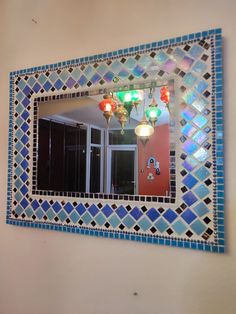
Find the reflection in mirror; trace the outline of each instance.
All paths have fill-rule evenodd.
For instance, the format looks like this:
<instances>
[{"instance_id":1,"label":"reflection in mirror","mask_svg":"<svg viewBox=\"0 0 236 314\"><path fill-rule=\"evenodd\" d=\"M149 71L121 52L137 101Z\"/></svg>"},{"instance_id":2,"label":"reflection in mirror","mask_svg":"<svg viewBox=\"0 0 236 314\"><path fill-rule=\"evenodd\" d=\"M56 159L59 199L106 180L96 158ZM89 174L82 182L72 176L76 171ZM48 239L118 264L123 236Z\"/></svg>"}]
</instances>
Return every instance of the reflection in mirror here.
<instances>
[{"instance_id":1,"label":"reflection in mirror","mask_svg":"<svg viewBox=\"0 0 236 314\"><path fill-rule=\"evenodd\" d=\"M169 124L170 118L168 106L168 90L166 86L136 90L113 92L106 94L95 93L82 97L39 103L38 138L37 188L39 190L66 192L80 192L114 194L137 195L169 196L170 191L170 175L169 158L170 154L169 135Z\"/></svg>"}]
</instances>

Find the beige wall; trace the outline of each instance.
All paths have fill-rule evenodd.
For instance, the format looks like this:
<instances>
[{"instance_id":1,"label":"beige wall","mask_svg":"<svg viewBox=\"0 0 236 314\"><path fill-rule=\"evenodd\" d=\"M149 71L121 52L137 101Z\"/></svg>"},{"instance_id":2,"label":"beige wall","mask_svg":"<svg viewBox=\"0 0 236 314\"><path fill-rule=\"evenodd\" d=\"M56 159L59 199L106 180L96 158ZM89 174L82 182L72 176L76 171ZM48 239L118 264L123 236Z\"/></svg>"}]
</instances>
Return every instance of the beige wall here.
<instances>
[{"instance_id":1,"label":"beige wall","mask_svg":"<svg viewBox=\"0 0 236 314\"><path fill-rule=\"evenodd\" d=\"M236 0L178 0L144 0L96 0L85 1L75 0L0 0L0 128L0 272L0 314L122 314L236 314L236 177L235 173L236 145L235 137L236 127L236 100L235 87L236 53L235 26ZM13 227L5 224L7 164L8 112L8 79L9 71L78 57L190 33L222 26L224 38L226 166L226 207L228 252L223 255L173 248L54 232ZM38 23L32 22L33 17ZM138 292L137 297L132 294Z\"/></svg>"}]
</instances>

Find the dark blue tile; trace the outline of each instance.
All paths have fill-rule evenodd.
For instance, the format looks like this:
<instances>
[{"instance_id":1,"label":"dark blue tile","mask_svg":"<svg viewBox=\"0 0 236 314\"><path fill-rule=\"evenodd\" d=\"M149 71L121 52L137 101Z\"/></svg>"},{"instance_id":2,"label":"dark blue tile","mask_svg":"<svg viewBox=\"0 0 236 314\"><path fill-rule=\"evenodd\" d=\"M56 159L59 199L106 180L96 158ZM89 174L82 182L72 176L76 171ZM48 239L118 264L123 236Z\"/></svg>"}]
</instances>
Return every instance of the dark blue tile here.
<instances>
[{"instance_id":1,"label":"dark blue tile","mask_svg":"<svg viewBox=\"0 0 236 314\"><path fill-rule=\"evenodd\" d=\"M182 198L187 205L190 206L197 201L197 197L190 191L186 193Z\"/></svg>"},{"instance_id":2,"label":"dark blue tile","mask_svg":"<svg viewBox=\"0 0 236 314\"><path fill-rule=\"evenodd\" d=\"M55 202L52 207L55 212L58 213L62 207L58 202Z\"/></svg>"},{"instance_id":3,"label":"dark blue tile","mask_svg":"<svg viewBox=\"0 0 236 314\"><path fill-rule=\"evenodd\" d=\"M118 207L116 211L117 215L122 219L126 216L128 212L127 211L122 205Z\"/></svg>"},{"instance_id":4,"label":"dark blue tile","mask_svg":"<svg viewBox=\"0 0 236 314\"><path fill-rule=\"evenodd\" d=\"M160 215L158 211L154 208L152 208L148 210L147 215L151 221L155 221Z\"/></svg>"},{"instance_id":5,"label":"dark blue tile","mask_svg":"<svg viewBox=\"0 0 236 314\"><path fill-rule=\"evenodd\" d=\"M31 204L34 210L36 210L39 206L39 204L37 200L34 200Z\"/></svg>"},{"instance_id":6,"label":"dark blue tile","mask_svg":"<svg viewBox=\"0 0 236 314\"><path fill-rule=\"evenodd\" d=\"M190 189L196 185L198 181L195 177L190 174L188 174L183 180L182 182Z\"/></svg>"},{"instance_id":7,"label":"dark blue tile","mask_svg":"<svg viewBox=\"0 0 236 314\"><path fill-rule=\"evenodd\" d=\"M44 201L41 206L44 211L47 211L50 207L49 203L46 201Z\"/></svg>"},{"instance_id":8,"label":"dark blue tile","mask_svg":"<svg viewBox=\"0 0 236 314\"><path fill-rule=\"evenodd\" d=\"M163 215L166 220L171 223L177 218L177 215L173 210L169 209L163 214L165 215Z\"/></svg>"},{"instance_id":9,"label":"dark blue tile","mask_svg":"<svg viewBox=\"0 0 236 314\"><path fill-rule=\"evenodd\" d=\"M64 207L64 208L69 215L74 208L71 204L72 203L67 202L65 206Z\"/></svg>"},{"instance_id":10,"label":"dark blue tile","mask_svg":"<svg viewBox=\"0 0 236 314\"><path fill-rule=\"evenodd\" d=\"M89 212L93 217L96 216L99 211L96 205L94 204L92 204L89 208L88 210Z\"/></svg>"},{"instance_id":11,"label":"dark blue tile","mask_svg":"<svg viewBox=\"0 0 236 314\"><path fill-rule=\"evenodd\" d=\"M182 215L180 216L189 224L195 219L198 217L189 209L186 209Z\"/></svg>"},{"instance_id":12,"label":"dark blue tile","mask_svg":"<svg viewBox=\"0 0 236 314\"><path fill-rule=\"evenodd\" d=\"M102 209L103 214L107 217L109 217L113 212L113 211L109 205L105 205Z\"/></svg>"}]
</instances>

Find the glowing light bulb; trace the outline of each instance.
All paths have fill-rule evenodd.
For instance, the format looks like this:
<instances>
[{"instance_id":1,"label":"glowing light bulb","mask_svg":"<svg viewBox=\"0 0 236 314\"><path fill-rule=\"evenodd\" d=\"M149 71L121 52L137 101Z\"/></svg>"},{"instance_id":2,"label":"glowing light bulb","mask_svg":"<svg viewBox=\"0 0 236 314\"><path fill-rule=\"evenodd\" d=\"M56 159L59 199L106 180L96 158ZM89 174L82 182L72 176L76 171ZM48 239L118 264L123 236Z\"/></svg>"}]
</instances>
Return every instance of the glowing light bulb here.
<instances>
[{"instance_id":1,"label":"glowing light bulb","mask_svg":"<svg viewBox=\"0 0 236 314\"><path fill-rule=\"evenodd\" d=\"M124 97L124 102L129 102L133 99L132 98L130 93L126 93Z\"/></svg>"},{"instance_id":2,"label":"glowing light bulb","mask_svg":"<svg viewBox=\"0 0 236 314\"><path fill-rule=\"evenodd\" d=\"M104 109L104 111L111 111L112 108L110 103L106 103Z\"/></svg>"}]
</instances>

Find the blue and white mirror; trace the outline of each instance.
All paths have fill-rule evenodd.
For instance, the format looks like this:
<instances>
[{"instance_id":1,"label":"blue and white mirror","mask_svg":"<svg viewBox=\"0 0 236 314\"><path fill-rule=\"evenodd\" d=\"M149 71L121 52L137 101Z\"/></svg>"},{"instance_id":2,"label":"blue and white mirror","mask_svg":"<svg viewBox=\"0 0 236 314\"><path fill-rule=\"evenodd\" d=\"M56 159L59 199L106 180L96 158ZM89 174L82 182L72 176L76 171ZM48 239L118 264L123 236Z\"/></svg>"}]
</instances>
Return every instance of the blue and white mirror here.
<instances>
[{"instance_id":1,"label":"blue and white mirror","mask_svg":"<svg viewBox=\"0 0 236 314\"><path fill-rule=\"evenodd\" d=\"M131 240L218 252L224 252L224 184L223 159L222 39L220 28L88 57L12 72L10 76L10 111L8 196L7 223L20 226L35 227L105 237ZM139 108L133 108L126 122L123 134L118 120L113 117L108 126L99 107L104 95L133 90L140 90L144 96ZM134 131L141 122L147 108L153 101L157 103L161 113L147 142L142 144ZM160 100L160 89L164 85L171 93L168 106Z\"/></svg>"}]
</instances>

